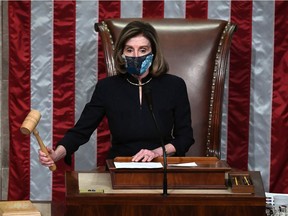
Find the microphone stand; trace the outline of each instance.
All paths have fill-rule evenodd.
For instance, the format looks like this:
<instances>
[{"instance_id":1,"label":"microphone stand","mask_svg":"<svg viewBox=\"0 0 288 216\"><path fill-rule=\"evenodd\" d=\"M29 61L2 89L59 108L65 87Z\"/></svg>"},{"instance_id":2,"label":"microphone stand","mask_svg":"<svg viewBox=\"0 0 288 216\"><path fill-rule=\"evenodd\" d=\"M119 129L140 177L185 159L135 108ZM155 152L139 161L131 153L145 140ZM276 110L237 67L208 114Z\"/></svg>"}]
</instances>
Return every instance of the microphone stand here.
<instances>
[{"instance_id":1,"label":"microphone stand","mask_svg":"<svg viewBox=\"0 0 288 216\"><path fill-rule=\"evenodd\" d=\"M167 190L168 186L167 185L167 155L165 147L163 138L159 127L153 111L152 98L151 90L150 86L144 86L143 91L146 98L148 107L151 114L158 133L161 140L161 145L163 153L163 196L167 196L168 195Z\"/></svg>"},{"instance_id":2,"label":"microphone stand","mask_svg":"<svg viewBox=\"0 0 288 216\"><path fill-rule=\"evenodd\" d=\"M158 132L161 139L161 145L163 153L163 196L167 196L168 195L167 190L168 187L167 182L167 155L164 143L163 138L160 132L160 130L155 117L153 110L151 108L152 108L151 106L150 110L152 116L156 127Z\"/></svg>"}]
</instances>

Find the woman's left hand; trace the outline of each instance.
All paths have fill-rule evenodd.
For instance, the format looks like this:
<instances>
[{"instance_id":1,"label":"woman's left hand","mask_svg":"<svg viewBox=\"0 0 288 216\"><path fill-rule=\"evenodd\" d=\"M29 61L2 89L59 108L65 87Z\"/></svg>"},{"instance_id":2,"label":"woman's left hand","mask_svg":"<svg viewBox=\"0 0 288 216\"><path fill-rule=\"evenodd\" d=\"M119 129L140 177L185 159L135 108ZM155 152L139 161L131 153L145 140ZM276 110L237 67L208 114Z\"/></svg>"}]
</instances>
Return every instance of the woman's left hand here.
<instances>
[{"instance_id":1,"label":"woman's left hand","mask_svg":"<svg viewBox=\"0 0 288 216\"><path fill-rule=\"evenodd\" d=\"M141 149L137 154L132 157L132 161L135 162L140 162L138 161L145 162L149 162L153 160L155 158L160 156L161 155L156 152L156 151L144 149Z\"/></svg>"}]
</instances>

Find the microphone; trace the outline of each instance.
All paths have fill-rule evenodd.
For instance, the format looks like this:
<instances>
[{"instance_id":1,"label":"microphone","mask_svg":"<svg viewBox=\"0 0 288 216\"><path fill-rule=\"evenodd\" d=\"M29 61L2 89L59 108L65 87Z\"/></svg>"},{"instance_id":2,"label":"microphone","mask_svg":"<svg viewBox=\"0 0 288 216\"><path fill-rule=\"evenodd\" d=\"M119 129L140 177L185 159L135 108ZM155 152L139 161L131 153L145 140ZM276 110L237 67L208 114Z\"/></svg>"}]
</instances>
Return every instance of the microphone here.
<instances>
[{"instance_id":1,"label":"microphone","mask_svg":"<svg viewBox=\"0 0 288 216\"><path fill-rule=\"evenodd\" d=\"M157 131L159 135L161 141L161 145L163 153L163 194L165 197L168 193L167 192L168 185L167 187L167 156L163 138L160 130L156 119L153 111L153 107L152 92L151 87L148 85L144 85L143 87L143 91L148 107L151 114Z\"/></svg>"}]
</instances>

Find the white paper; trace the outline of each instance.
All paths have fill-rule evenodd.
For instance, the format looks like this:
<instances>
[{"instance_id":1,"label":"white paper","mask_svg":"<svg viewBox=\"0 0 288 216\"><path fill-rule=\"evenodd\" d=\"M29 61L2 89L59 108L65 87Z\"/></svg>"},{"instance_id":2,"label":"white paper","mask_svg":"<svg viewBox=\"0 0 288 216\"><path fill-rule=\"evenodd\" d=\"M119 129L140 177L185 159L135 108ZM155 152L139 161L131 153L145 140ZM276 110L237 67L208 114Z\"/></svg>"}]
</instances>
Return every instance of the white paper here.
<instances>
[{"instance_id":1,"label":"white paper","mask_svg":"<svg viewBox=\"0 0 288 216\"><path fill-rule=\"evenodd\" d=\"M168 166L184 167L194 167L198 165L194 162L187 162L189 163L184 163L172 164L168 164Z\"/></svg>"},{"instance_id":2,"label":"white paper","mask_svg":"<svg viewBox=\"0 0 288 216\"><path fill-rule=\"evenodd\" d=\"M149 169L153 168L153 169L157 168L161 168L163 167L161 163L159 162L114 162L115 167L118 168L149 168Z\"/></svg>"}]
</instances>

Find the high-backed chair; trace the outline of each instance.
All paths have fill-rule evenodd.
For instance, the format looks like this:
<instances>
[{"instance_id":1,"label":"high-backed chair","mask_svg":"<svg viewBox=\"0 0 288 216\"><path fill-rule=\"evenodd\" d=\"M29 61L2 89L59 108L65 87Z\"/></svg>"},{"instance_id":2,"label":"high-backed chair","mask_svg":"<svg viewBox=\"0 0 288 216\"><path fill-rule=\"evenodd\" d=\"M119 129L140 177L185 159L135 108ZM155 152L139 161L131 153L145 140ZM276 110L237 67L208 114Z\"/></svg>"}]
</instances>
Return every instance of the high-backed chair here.
<instances>
[{"instance_id":1,"label":"high-backed chair","mask_svg":"<svg viewBox=\"0 0 288 216\"><path fill-rule=\"evenodd\" d=\"M162 49L170 68L169 73L177 75L183 78L186 83L191 107L192 117L192 125L194 132L195 143L190 149L186 156L215 156L220 158L222 103L225 75L229 60L229 53L232 36L237 26L224 20L176 19L139 19L148 22L154 26L158 33ZM131 21L137 19L123 19L111 19L95 24L95 30L100 33L106 63L107 75L111 76L116 74L114 65L113 54L114 44L119 35L120 31Z\"/></svg>"}]
</instances>

